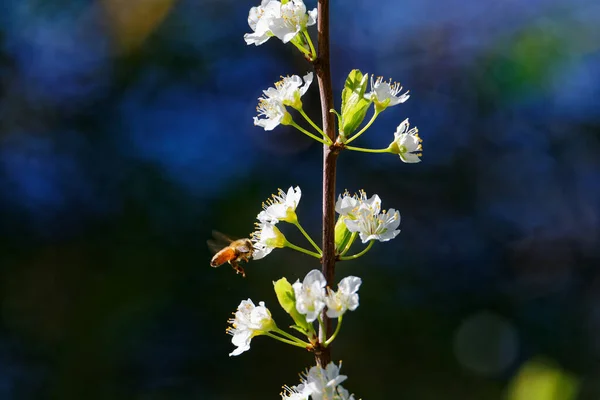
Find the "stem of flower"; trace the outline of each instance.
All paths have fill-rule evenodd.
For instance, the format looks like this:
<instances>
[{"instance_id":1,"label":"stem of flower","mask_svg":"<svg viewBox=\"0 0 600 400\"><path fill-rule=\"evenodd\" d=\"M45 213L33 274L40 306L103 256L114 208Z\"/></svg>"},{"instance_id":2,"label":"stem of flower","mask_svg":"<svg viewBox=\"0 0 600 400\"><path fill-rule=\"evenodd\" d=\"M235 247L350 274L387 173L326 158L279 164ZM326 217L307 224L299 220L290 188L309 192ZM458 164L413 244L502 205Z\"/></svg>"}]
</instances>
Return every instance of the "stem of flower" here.
<instances>
[{"instance_id":1,"label":"stem of flower","mask_svg":"<svg viewBox=\"0 0 600 400\"><path fill-rule=\"evenodd\" d=\"M312 59L314 57L311 53L310 51L300 44L296 43L295 41L291 41L292 44L297 48L304 54L308 56Z\"/></svg>"},{"instance_id":2,"label":"stem of flower","mask_svg":"<svg viewBox=\"0 0 600 400\"><path fill-rule=\"evenodd\" d=\"M316 59L317 55L316 51L313 45L311 38L306 29L302 31L304 35L308 44L309 44L311 53L312 54L311 61L313 61Z\"/></svg>"},{"instance_id":3,"label":"stem of flower","mask_svg":"<svg viewBox=\"0 0 600 400\"><path fill-rule=\"evenodd\" d=\"M303 345L304 346L309 346L310 344L278 328L277 328L273 330L273 331L291 340Z\"/></svg>"},{"instance_id":4,"label":"stem of flower","mask_svg":"<svg viewBox=\"0 0 600 400\"><path fill-rule=\"evenodd\" d=\"M302 108L298 109L298 110L303 117L310 123L312 127L322 135L323 135L326 141L330 139L324 134L324 133L312 120L304 111Z\"/></svg>"},{"instance_id":5,"label":"stem of flower","mask_svg":"<svg viewBox=\"0 0 600 400\"><path fill-rule=\"evenodd\" d=\"M300 224L299 221L296 220L296 222L294 224L301 232L311 244L317 251L320 254L322 254L322 250L320 248L312 239L308 234L303 228Z\"/></svg>"},{"instance_id":6,"label":"stem of flower","mask_svg":"<svg viewBox=\"0 0 600 400\"><path fill-rule=\"evenodd\" d=\"M293 121L292 120L289 124L308 136L317 141L327 146L329 146L329 143L318 137L309 132L298 125Z\"/></svg>"},{"instance_id":7,"label":"stem of flower","mask_svg":"<svg viewBox=\"0 0 600 400\"><path fill-rule=\"evenodd\" d=\"M338 319L335 331L333 334L324 344L325 347L329 346L335 339L337 336L340 330L342 322L342 316L341 314L338 318Z\"/></svg>"},{"instance_id":8,"label":"stem of flower","mask_svg":"<svg viewBox=\"0 0 600 400\"><path fill-rule=\"evenodd\" d=\"M345 247L341 254L340 252L340 257L345 255L349 250L356 238L357 234L357 232L353 232L351 235L351 237Z\"/></svg>"},{"instance_id":9,"label":"stem of flower","mask_svg":"<svg viewBox=\"0 0 600 400\"><path fill-rule=\"evenodd\" d=\"M270 332L265 332L264 334L275 339L287 344L289 344L298 347L305 348L311 345L308 344L304 345L297 342L286 339L283 338L273 334Z\"/></svg>"},{"instance_id":10,"label":"stem of flower","mask_svg":"<svg viewBox=\"0 0 600 400\"><path fill-rule=\"evenodd\" d=\"M349 146L344 147L349 150L357 151L361 152L372 153L388 153L390 152L389 148L381 149L372 149Z\"/></svg>"},{"instance_id":11,"label":"stem of flower","mask_svg":"<svg viewBox=\"0 0 600 400\"><path fill-rule=\"evenodd\" d=\"M335 231L335 197L336 163L338 154L343 148L341 144L334 143L336 131L335 126L335 115L328 110L334 109L330 64L329 25L329 0L318 0L317 8L318 54L313 63L319 87L323 131L333 144L323 147L323 217L322 246L323 254L321 258L322 266L322 272L326 279L328 286L333 286L335 279L336 250L334 237ZM315 356L317 364L324 368L331 362L331 348L321 346L315 349ZM323 310L321 315L323 324L319 331L319 341L322 345L332 332L331 320L326 316L326 310Z\"/></svg>"},{"instance_id":12,"label":"stem of flower","mask_svg":"<svg viewBox=\"0 0 600 400\"><path fill-rule=\"evenodd\" d=\"M284 247L288 247L298 251L312 256L316 258L321 258L321 255L319 254L295 245L286 240Z\"/></svg>"},{"instance_id":13,"label":"stem of flower","mask_svg":"<svg viewBox=\"0 0 600 400\"><path fill-rule=\"evenodd\" d=\"M357 133L348 139L345 143L347 144L351 142L357 138L365 132L372 124L380 113L379 111L375 110L373 115L369 122Z\"/></svg>"},{"instance_id":14,"label":"stem of flower","mask_svg":"<svg viewBox=\"0 0 600 400\"><path fill-rule=\"evenodd\" d=\"M374 242L374 240L371 240L366 248L362 251L361 252L351 256L341 257L340 256L340 260L344 261L349 260L355 259L360 257L369 251L372 246L373 246Z\"/></svg>"},{"instance_id":15,"label":"stem of flower","mask_svg":"<svg viewBox=\"0 0 600 400\"><path fill-rule=\"evenodd\" d=\"M323 315L324 314L322 314L317 317L317 319L319 324L320 330L323 330L324 328Z\"/></svg>"}]
</instances>

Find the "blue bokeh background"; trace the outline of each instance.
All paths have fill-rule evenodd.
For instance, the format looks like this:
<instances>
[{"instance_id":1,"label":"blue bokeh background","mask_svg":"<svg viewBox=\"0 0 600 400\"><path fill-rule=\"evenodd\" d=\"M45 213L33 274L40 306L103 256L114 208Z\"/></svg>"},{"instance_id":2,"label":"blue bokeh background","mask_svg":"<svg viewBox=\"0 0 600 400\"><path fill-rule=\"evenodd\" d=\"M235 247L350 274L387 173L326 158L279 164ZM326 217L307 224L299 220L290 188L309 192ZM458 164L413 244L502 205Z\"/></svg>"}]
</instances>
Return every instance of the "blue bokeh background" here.
<instances>
[{"instance_id":1,"label":"blue bokeh background","mask_svg":"<svg viewBox=\"0 0 600 400\"><path fill-rule=\"evenodd\" d=\"M318 266L307 256L282 250L249 265L246 280L234 275L229 268L211 269L206 241L215 229L240 237L250 233L261 204L275 189L299 185L304 193L298 213L305 228L317 238L320 229L321 147L296 131L282 126L268 133L252 125L258 95L282 75L306 73L311 68L296 50L273 39L258 48L244 44L250 0L4 0L0 6L0 283L2 322L0 326L0 399L276 399L282 385L297 383L297 373L314 363L311 355L260 336L253 341L251 352L229 359L230 338L223 333L227 319L242 299L265 300L279 322L286 316L277 308L271 282L285 275L292 282ZM563 400L600 398L600 53L600 4L596 0L400 1L331 0L332 80L337 103L347 73L354 68L401 82L413 94L408 102L384 112L356 145L379 148L388 145L396 126L406 117L418 127L425 146L422 164L403 164L393 155L344 152L338 164L338 189L380 194L384 207L400 209L403 231L394 241L378 245L363 258L339 265L338 276L362 276L361 306L349 316L333 351L349 378L345 386L365 399L462 399ZM320 119L317 87L313 86L303 101L314 120ZM302 243L302 237L291 229L284 231L293 242Z\"/></svg>"}]
</instances>

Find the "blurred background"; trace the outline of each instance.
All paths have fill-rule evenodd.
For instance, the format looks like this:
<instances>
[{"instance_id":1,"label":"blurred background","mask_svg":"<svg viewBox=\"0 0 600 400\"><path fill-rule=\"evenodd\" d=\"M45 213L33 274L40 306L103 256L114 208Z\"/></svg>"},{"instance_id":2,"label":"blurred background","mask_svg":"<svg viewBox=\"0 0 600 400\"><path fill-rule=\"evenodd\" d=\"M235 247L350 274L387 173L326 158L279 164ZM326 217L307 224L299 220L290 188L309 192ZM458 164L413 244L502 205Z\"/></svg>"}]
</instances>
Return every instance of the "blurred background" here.
<instances>
[{"instance_id":1,"label":"blurred background","mask_svg":"<svg viewBox=\"0 0 600 400\"><path fill-rule=\"evenodd\" d=\"M282 127L268 133L252 124L258 96L282 75L306 73L311 68L294 48L274 39L259 47L244 45L248 12L259 0L3 0L0 8L0 399L277 399L283 384L297 384L297 374L314 363L312 355L261 336L253 340L251 351L234 358L225 323L242 299L266 302L281 327L289 321L277 305L271 282L285 275L292 282L318 266L312 258L283 249L247 266L248 278L237 277L229 267L210 269L207 242L213 228L239 238L249 234L263 201L278 189L299 185L304 192L298 213L305 228L316 238L320 233L321 147L293 129ZM338 280L350 274L362 277L361 306L347 317L333 353L350 379L343 385L363 399L454 400L600 400L600 3L596 0L403 0L331 0L332 67L336 106L347 73L354 68L401 82L413 94L407 103L387 110L355 145L378 148L388 146L396 126L407 117L424 139L423 163L410 165L389 154L342 153L338 166L338 189L380 194L384 208L400 209L402 233L394 241L376 245L366 257L338 265ZM320 119L317 87L313 86L305 97L305 108L315 121ZM283 227L291 241L308 246L296 231Z\"/></svg>"}]
</instances>

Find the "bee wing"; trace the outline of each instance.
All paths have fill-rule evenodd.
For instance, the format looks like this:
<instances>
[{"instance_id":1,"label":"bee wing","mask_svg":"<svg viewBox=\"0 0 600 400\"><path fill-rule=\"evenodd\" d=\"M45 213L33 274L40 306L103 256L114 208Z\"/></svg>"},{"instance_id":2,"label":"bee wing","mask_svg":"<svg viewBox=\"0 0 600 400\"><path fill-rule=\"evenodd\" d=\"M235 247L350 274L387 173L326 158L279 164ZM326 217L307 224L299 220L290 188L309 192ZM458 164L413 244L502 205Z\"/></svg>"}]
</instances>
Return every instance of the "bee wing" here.
<instances>
[{"instance_id":1,"label":"bee wing","mask_svg":"<svg viewBox=\"0 0 600 400\"><path fill-rule=\"evenodd\" d=\"M235 240L220 232L216 230L213 230L212 233L214 239L219 242L224 242L226 246L227 245Z\"/></svg>"},{"instance_id":2,"label":"bee wing","mask_svg":"<svg viewBox=\"0 0 600 400\"><path fill-rule=\"evenodd\" d=\"M215 254L228 245L224 244L218 242L214 240L207 240L207 244L212 253Z\"/></svg>"}]
</instances>

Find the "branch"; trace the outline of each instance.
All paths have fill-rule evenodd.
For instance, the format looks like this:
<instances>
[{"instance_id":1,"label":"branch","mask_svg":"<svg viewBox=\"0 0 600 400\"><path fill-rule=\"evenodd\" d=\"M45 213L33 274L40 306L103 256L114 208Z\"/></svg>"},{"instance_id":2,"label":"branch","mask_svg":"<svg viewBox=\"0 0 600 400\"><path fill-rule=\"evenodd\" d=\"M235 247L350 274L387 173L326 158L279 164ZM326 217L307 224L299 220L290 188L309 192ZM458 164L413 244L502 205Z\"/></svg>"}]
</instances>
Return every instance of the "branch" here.
<instances>
[{"instance_id":1,"label":"branch","mask_svg":"<svg viewBox=\"0 0 600 400\"><path fill-rule=\"evenodd\" d=\"M322 261L322 271L327 281L327 286L332 287L334 282L336 257L334 238L335 216L335 197L336 161L341 147L335 143L335 115L328 110L334 109L330 65L329 34L329 0L318 0L318 20L317 24L318 32L318 55L314 63L315 71L319 87L323 128L324 133L332 142L332 146L324 145L323 150L323 213L322 248L323 252ZM324 368L331 360L331 347L321 347L315 350L316 362ZM332 324L324 309L322 316L324 328L319 330L319 342L323 344L332 333Z\"/></svg>"}]
</instances>

